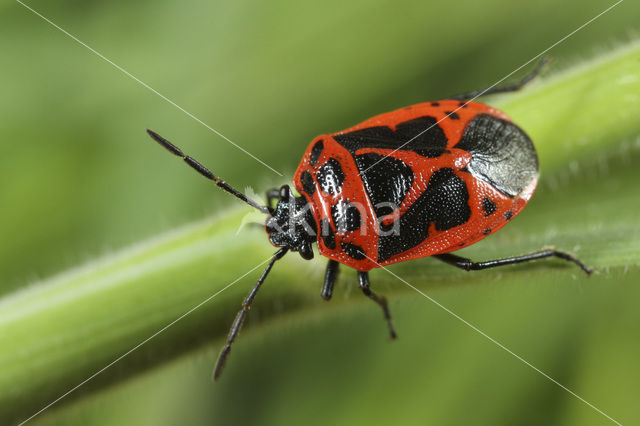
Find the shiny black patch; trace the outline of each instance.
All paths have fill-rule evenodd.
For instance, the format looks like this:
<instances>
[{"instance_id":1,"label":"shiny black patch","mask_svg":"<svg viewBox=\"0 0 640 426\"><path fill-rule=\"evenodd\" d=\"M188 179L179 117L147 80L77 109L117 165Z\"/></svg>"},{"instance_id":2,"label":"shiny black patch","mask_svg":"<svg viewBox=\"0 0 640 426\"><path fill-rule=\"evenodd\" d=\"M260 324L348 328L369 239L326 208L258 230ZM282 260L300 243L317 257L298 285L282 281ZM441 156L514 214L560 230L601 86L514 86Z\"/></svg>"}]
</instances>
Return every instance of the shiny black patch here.
<instances>
[{"instance_id":1,"label":"shiny black patch","mask_svg":"<svg viewBox=\"0 0 640 426\"><path fill-rule=\"evenodd\" d=\"M378 247L379 247L378 262L384 261L395 255L411 249L419 245L429 236L428 231L431 222L435 223L435 228L441 232L463 224L467 222L472 214L468 203L469 195L465 182L449 168L443 168L434 172L430 179L426 190L399 219L400 223L397 227L398 232L394 232L389 235L380 235ZM385 233L391 228L390 226L380 230Z\"/></svg>"},{"instance_id":2,"label":"shiny black patch","mask_svg":"<svg viewBox=\"0 0 640 426\"><path fill-rule=\"evenodd\" d=\"M345 179L345 177L340 164L335 158L331 158L323 165L322 165L316 175L316 177L322 191L328 194L334 194L339 191Z\"/></svg>"},{"instance_id":3,"label":"shiny black patch","mask_svg":"<svg viewBox=\"0 0 640 426\"><path fill-rule=\"evenodd\" d=\"M465 150L472 154L472 159L467 168L472 175L489 183L499 191L512 198L520 193L538 176L538 161L535 149L530 139L522 130L512 123L486 114L480 114L467 124L460 142L454 147Z\"/></svg>"},{"instance_id":4,"label":"shiny black patch","mask_svg":"<svg viewBox=\"0 0 640 426\"><path fill-rule=\"evenodd\" d=\"M315 185L312 177L308 171L304 171L301 176L301 181L304 192L308 194L308 195L312 195L315 191Z\"/></svg>"},{"instance_id":5,"label":"shiny black patch","mask_svg":"<svg viewBox=\"0 0 640 426\"><path fill-rule=\"evenodd\" d=\"M489 235L491 233L491 229L485 229L483 232L484 235Z\"/></svg>"},{"instance_id":6,"label":"shiny black patch","mask_svg":"<svg viewBox=\"0 0 640 426\"><path fill-rule=\"evenodd\" d=\"M391 213L398 208L411 188L413 181L413 173L410 167L401 160L374 153L368 153L355 156L355 160L358 168L365 188L374 207L375 215L379 218Z\"/></svg>"},{"instance_id":7,"label":"shiny black patch","mask_svg":"<svg viewBox=\"0 0 640 426\"><path fill-rule=\"evenodd\" d=\"M467 102L463 101L461 101L460 103L459 101L459 106L463 108L467 108Z\"/></svg>"},{"instance_id":8,"label":"shiny black patch","mask_svg":"<svg viewBox=\"0 0 640 426\"><path fill-rule=\"evenodd\" d=\"M331 213L334 224L338 233L344 234L342 233L353 231L360 229L361 223L361 214L357 207L350 203L342 200L341 200L331 206Z\"/></svg>"},{"instance_id":9,"label":"shiny black patch","mask_svg":"<svg viewBox=\"0 0 640 426\"><path fill-rule=\"evenodd\" d=\"M485 213L485 217L487 217L494 213L496 210L496 205L492 200L488 198L484 198L482 204L483 209Z\"/></svg>"},{"instance_id":10,"label":"shiny black patch","mask_svg":"<svg viewBox=\"0 0 640 426\"><path fill-rule=\"evenodd\" d=\"M447 139L442 129L435 118L430 116L425 116L398 124L395 131L386 126L371 127L333 136L335 140L352 153L361 148L396 149L409 150L429 158L438 157L443 153L447 144Z\"/></svg>"},{"instance_id":11,"label":"shiny black patch","mask_svg":"<svg viewBox=\"0 0 640 426\"><path fill-rule=\"evenodd\" d=\"M323 140L319 140L319 141L315 143L311 151L310 156L310 164L311 166L315 166L318 160L321 155L324 148Z\"/></svg>"},{"instance_id":12,"label":"shiny black patch","mask_svg":"<svg viewBox=\"0 0 640 426\"><path fill-rule=\"evenodd\" d=\"M309 207L307 200L303 197L293 197L290 199L280 200L277 204L271 216L268 217L265 224L271 243L279 247L288 247L295 251L299 251L306 247L310 247L310 244L317 241L317 235L316 222Z\"/></svg>"},{"instance_id":13,"label":"shiny black patch","mask_svg":"<svg viewBox=\"0 0 640 426\"><path fill-rule=\"evenodd\" d=\"M331 227L328 219L323 219L321 222L321 236L326 247L332 250L336 248L335 240L335 236Z\"/></svg>"},{"instance_id":14,"label":"shiny black patch","mask_svg":"<svg viewBox=\"0 0 640 426\"><path fill-rule=\"evenodd\" d=\"M460 119L459 115L455 112L445 111L445 114L451 119L455 120L459 120Z\"/></svg>"},{"instance_id":15,"label":"shiny black patch","mask_svg":"<svg viewBox=\"0 0 640 426\"><path fill-rule=\"evenodd\" d=\"M381 205L373 208L377 218L381 218L393 213L396 210L389 204L383 204Z\"/></svg>"},{"instance_id":16,"label":"shiny black patch","mask_svg":"<svg viewBox=\"0 0 640 426\"><path fill-rule=\"evenodd\" d=\"M362 260L366 258L366 255L362 247L352 243L346 243L342 242L341 245L343 251L350 257L356 260Z\"/></svg>"},{"instance_id":17,"label":"shiny black patch","mask_svg":"<svg viewBox=\"0 0 640 426\"><path fill-rule=\"evenodd\" d=\"M435 107L439 107L440 105L440 103L438 102L431 102L431 106Z\"/></svg>"},{"instance_id":18,"label":"shiny black patch","mask_svg":"<svg viewBox=\"0 0 640 426\"><path fill-rule=\"evenodd\" d=\"M506 220L508 220L512 218L513 217L513 213L512 211L508 211L504 213L504 216Z\"/></svg>"}]
</instances>

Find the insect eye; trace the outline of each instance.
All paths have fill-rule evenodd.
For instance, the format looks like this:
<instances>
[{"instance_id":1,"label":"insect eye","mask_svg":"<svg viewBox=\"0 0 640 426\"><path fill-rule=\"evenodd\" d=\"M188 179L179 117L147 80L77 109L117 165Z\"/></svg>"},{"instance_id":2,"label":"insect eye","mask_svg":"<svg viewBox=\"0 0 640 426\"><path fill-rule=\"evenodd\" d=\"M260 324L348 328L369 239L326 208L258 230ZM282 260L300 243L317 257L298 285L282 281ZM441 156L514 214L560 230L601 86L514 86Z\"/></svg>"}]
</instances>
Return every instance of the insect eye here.
<instances>
[{"instance_id":1,"label":"insect eye","mask_svg":"<svg viewBox=\"0 0 640 426\"><path fill-rule=\"evenodd\" d=\"M270 218L266 223L266 232L270 234L274 233L277 229L276 222L274 218Z\"/></svg>"},{"instance_id":2,"label":"insect eye","mask_svg":"<svg viewBox=\"0 0 640 426\"><path fill-rule=\"evenodd\" d=\"M280 199L285 200L283 199L288 199L290 196L290 187L287 185L283 185L280 189Z\"/></svg>"},{"instance_id":3,"label":"insect eye","mask_svg":"<svg viewBox=\"0 0 640 426\"><path fill-rule=\"evenodd\" d=\"M304 245L300 248L299 252L302 258L306 259L307 260L313 259L314 255L312 247L309 245Z\"/></svg>"}]
</instances>

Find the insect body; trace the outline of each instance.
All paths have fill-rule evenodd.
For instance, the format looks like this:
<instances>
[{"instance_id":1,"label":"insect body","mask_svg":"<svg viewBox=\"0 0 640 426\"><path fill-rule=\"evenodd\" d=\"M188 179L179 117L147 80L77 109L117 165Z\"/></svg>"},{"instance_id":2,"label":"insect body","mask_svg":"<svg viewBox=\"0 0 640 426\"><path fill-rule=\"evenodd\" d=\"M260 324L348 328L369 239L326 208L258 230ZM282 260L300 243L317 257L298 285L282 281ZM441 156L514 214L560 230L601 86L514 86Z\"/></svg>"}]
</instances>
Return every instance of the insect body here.
<instances>
[{"instance_id":1,"label":"insect body","mask_svg":"<svg viewBox=\"0 0 640 426\"><path fill-rule=\"evenodd\" d=\"M538 179L538 162L534 147L527 135L499 111L483 104L446 100L437 102L420 104L377 116L342 132L318 137L308 148L294 178L296 187L310 205L317 229L322 230L318 245L320 254L361 271L406 260L450 252L472 244L502 227L523 208L533 193Z\"/></svg>"},{"instance_id":2,"label":"insect body","mask_svg":"<svg viewBox=\"0 0 640 426\"><path fill-rule=\"evenodd\" d=\"M341 132L319 136L309 144L292 181L301 196L295 196L287 185L268 191L266 207L250 200L158 134L149 130L151 137L221 188L266 214L265 227L271 243L279 248L244 303L234 321L217 363L213 377L218 378L255 296L275 262L289 251L298 252L304 260L313 258L312 244L317 243L319 253L329 259L321 294L327 300L331 298L340 263L356 269L361 291L382 307L392 339L396 337L386 299L371 291L368 273L371 269L411 259L429 256L466 270L478 270L554 256L575 263L588 275L592 270L570 254L554 250L542 250L530 254L481 262L476 262L450 253L479 241L502 227L522 210L532 196L538 180L538 159L531 139L502 112L484 104L468 101L480 95L518 90L539 72L544 60L532 73L516 84L463 94L446 100L419 104L376 116Z\"/></svg>"}]
</instances>

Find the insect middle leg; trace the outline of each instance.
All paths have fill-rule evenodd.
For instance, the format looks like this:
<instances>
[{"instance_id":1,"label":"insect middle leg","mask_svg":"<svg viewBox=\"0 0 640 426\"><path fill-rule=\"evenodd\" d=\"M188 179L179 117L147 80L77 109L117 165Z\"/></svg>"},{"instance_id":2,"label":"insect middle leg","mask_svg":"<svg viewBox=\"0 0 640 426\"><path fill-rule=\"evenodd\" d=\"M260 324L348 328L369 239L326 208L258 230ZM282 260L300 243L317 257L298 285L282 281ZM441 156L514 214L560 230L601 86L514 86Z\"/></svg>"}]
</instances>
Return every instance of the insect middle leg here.
<instances>
[{"instance_id":1,"label":"insect middle leg","mask_svg":"<svg viewBox=\"0 0 640 426\"><path fill-rule=\"evenodd\" d=\"M397 336L397 335L394 329L390 312L388 306L387 301L385 297L379 296L373 292L370 288L370 284L368 274L367 272L358 271L359 286L365 295L375 301L382 309L389 328L390 336L394 340Z\"/></svg>"},{"instance_id":2,"label":"insect middle leg","mask_svg":"<svg viewBox=\"0 0 640 426\"><path fill-rule=\"evenodd\" d=\"M572 255L564 252L551 249L547 249L523 255L479 262L475 262L469 259L449 253L438 255L434 255L435 258L451 265L467 271L474 270L479 270L508 265L532 261L544 258L555 257L574 263L584 271L587 275L591 274L592 269Z\"/></svg>"},{"instance_id":3,"label":"insect middle leg","mask_svg":"<svg viewBox=\"0 0 640 426\"><path fill-rule=\"evenodd\" d=\"M483 96L499 93L512 92L520 90L540 74L545 67L550 62L550 58L544 56L537 64L533 70L519 81L514 83L498 86L495 85L482 90L477 90L457 95L448 98L446 99L461 100L468 100Z\"/></svg>"}]
</instances>

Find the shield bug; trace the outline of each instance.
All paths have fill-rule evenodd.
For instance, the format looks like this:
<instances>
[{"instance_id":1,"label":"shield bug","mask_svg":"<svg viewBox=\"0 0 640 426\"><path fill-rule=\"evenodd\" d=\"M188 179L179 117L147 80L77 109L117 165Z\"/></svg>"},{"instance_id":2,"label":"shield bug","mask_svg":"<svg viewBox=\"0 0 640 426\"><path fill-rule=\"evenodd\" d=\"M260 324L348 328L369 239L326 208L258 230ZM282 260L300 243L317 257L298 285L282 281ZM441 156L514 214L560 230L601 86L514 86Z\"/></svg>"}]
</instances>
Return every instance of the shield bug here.
<instances>
[{"instance_id":1,"label":"shield bug","mask_svg":"<svg viewBox=\"0 0 640 426\"><path fill-rule=\"evenodd\" d=\"M538 159L532 140L504 113L486 104L470 101L480 96L519 90L539 73L546 61L542 60L530 74L517 83L462 94L442 100L417 104L376 116L343 131L319 136L309 144L293 178L295 188L300 195L296 197L288 185L267 191L267 205L262 205L235 189L163 137L148 129L148 135L218 186L266 215L265 228L271 243L278 248L256 284L244 301L233 323L215 368L214 377L219 377L256 294L275 263L289 251L296 252L304 259L313 259L313 244L317 244L319 253L329 259L320 296L327 300L331 298L340 263L357 270L360 290L382 308L391 338L396 336L386 299L371 291L368 270L412 259L430 256L464 270L478 270L553 257L572 262L589 275L592 269L570 254L551 249L506 258L477 262L451 253L477 242L503 227L524 208L534 193L538 179Z\"/></svg>"}]
</instances>

